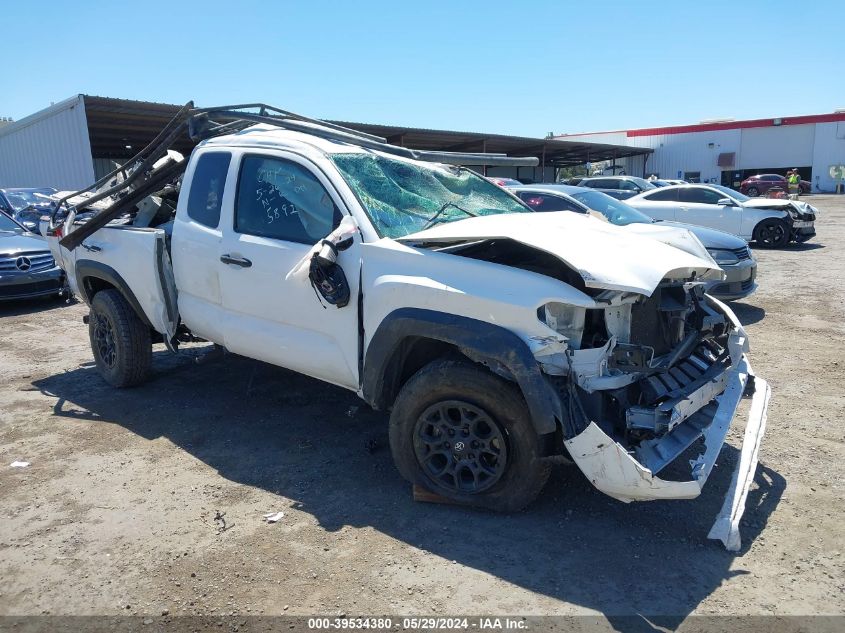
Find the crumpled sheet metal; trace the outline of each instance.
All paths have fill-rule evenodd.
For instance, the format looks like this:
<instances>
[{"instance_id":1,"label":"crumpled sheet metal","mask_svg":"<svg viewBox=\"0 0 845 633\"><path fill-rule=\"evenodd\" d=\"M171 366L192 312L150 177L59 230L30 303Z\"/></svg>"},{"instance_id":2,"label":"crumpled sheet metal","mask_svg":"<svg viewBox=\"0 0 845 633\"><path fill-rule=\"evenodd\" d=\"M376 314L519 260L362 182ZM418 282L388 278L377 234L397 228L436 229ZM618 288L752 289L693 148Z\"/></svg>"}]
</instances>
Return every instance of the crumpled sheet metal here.
<instances>
[{"instance_id":1,"label":"crumpled sheet metal","mask_svg":"<svg viewBox=\"0 0 845 633\"><path fill-rule=\"evenodd\" d=\"M632 457L625 448L611 438L592 422L583 432L565 442L573 460L597 489L623 502L663 499L692 499L699 495L719 455L732 419L742 397L749 375L753 375L744 354L736 367L732 368L727 388L717 399L717 410L712 422L703 432L706 451L690 462L692 479L688 481L667 481L655 476ZM735 551L741 546L738 526L756 467L760 443L765 430L767 409L770 393L769 385L763 379L755 379L756 388L748 418L741 456L721 512L709 534L709 538L722 540L728 550Z\"/></svg>"}]
</instances>

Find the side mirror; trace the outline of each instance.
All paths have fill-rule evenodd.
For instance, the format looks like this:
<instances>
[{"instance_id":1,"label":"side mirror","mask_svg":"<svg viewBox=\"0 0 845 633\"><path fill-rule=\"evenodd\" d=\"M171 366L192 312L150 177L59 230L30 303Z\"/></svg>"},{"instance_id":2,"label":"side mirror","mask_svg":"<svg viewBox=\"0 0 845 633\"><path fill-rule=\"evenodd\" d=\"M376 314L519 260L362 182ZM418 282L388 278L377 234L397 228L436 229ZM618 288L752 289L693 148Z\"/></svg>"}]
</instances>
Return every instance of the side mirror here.
<instances>
[{"instance_id":1,"label":"side mirror","mask_svg":"<svg viewBox=\"0 0 845 633\"><path fill-rule=\"evenodd\" d=\"M735 202L731 199L726 197L727 198L722 198L717 201L717 204L721 206L734 206Z\"/></svg>"}]
</instances>

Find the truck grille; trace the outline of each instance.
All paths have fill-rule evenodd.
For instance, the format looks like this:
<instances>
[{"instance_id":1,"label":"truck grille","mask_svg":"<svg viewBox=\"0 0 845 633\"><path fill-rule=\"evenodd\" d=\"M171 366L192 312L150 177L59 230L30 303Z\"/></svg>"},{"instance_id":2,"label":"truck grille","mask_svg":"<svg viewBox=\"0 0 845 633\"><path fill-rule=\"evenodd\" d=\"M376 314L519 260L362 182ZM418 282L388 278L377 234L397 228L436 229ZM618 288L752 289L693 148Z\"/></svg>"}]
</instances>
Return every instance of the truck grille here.
<instances>
[{"instance_id":1,"label":"truck grille","mask_svg":"<svg viewBox=\"0 0 845 633\"><path fill-rule=\"evenodd\" d=\"M645 403L652 404L668 397L676 396L710 369L716 360L712 353L706 347L700 347L691 355L666 372L653 375L641 380L639 384Z\"/></svg>"},{"instance_id":2,"label":"truck grille","mask_svg":"<svg viewBox=\"0 0 845 633\"><path fill-rule=\"evenodd\" d=\"M25 273L42 271L54 267L55 263L50 251L31 251L0 255L0 273Z\"/></svg>"}]
</instances>

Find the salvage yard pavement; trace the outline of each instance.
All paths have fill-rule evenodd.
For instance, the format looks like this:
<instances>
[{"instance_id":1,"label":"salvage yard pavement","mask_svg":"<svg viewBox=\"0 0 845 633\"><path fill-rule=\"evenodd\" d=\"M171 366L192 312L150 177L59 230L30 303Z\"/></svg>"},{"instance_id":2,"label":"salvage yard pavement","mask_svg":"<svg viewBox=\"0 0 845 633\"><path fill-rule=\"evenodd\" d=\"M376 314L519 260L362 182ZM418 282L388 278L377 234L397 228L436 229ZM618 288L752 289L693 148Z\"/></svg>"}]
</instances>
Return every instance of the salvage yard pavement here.
<instances>
[{"instance_id":1,"label":"salvage yard pavement","mask_svg":"<svg viewBox=\"0 0 845 633\"><path fill-rule=\"evenodd\" d=\"M595 490L573 465L558 465L537 503L521 514L499 515L413 501L410 486L395 472L387 447L387 414L369 410L351 393L272 366L229 355L196 364L211 347L194 344L175 357L156 345L153 381L135 389L115 390L105 384L94 368L85 324L86 305L44 301L0 305L0 615L76 614L187 615L368 614L427 615L478 614L570 615L595 613L669 616L662 626L676 625L690 614L845 614L845 540L842 465L845 460L845 396L845 197L813 196L812 203L820 209L815 240L778 251L759 251L759 292L733 306L749 333L754 370L772 384L773 396L759 465L742 524L743 549L735 555L705 538L729 482L743 425L737 424L700 499L623 505ZM13 469L8 464L24 460L31 465ZM268 524L268 513L282 515Z\"/></svg>"}]
</instances>

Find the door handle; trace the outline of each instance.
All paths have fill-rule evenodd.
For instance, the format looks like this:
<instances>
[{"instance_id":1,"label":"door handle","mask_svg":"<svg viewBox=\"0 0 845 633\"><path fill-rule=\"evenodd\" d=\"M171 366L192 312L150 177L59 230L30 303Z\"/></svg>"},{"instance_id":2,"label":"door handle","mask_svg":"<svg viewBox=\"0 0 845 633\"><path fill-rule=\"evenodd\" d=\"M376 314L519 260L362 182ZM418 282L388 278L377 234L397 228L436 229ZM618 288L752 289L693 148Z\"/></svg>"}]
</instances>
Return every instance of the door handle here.
<instances>
[{"instance_id":1,"label":"door handle","mask_svg":"<svg viewBox=\"0 0 845 633\"><path fill-rule=\"evenodd\" d=\"M228 254L225 254L220 256L220 261L226 264L232 264L244 268L248 268L252 266L252 262L248 259L244 258L239 258L233 257Z\"/></svg>"}]
</instances>

